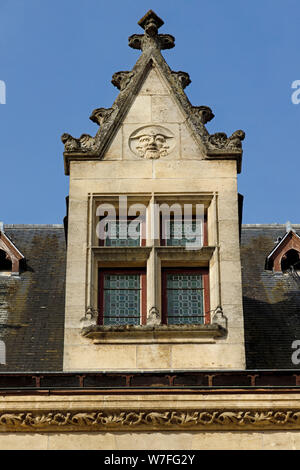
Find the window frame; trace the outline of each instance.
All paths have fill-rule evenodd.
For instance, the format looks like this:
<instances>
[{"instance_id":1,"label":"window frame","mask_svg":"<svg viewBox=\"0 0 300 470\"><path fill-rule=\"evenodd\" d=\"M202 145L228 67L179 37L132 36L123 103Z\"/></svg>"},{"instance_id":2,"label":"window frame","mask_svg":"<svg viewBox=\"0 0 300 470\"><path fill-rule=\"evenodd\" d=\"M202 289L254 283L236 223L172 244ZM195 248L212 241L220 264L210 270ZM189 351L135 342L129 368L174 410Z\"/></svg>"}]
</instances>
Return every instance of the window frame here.
<instances>
[{"instance_id":1,"label":"window frame","mask_svg":"<svg viewBox=\"0 0 300 470\"><path fill-rule=\"evenodd\" d=\"M204 315L204 319L203 324L209 324L211 319L210 316L210 307L209 284L209 272L208 268L179 267L175 268L169 268L167 267L162 269L162 324L168 325L167 292L167 275L171 273L174 274L201 274L203 278L203 289Z\"/></svg>"},{"instance_id":2,"label":"window frame","mask_svg":"<svg viewBox=\"0 0 300 470\"><path fill-rule=\"evenodd\" d=\"M146 268L129 268L99 268L98 273L98 283L99 287L98 292L98 324L104 326L104 320L105 316L104 307L104 276L108 274L112 275L113 274L122 274L126 275L133 274L140 275L141 279L141 286L140 290L141 294L140 303L140 321L138 325L146 325L147 309L147 291Z\"/></svg>"}]
</instances>

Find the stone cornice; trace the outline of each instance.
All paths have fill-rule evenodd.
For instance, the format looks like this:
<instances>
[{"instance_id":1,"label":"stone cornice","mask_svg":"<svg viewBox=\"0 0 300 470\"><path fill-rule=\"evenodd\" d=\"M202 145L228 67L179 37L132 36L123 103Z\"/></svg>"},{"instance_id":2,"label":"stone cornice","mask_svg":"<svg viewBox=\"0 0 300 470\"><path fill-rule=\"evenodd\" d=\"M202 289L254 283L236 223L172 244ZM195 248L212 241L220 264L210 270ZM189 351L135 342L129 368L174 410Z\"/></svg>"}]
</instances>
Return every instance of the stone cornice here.
<instances>
[{"instance_id":1,"label":"stone cornice","mask_svg":"<svg viewBox=\"0 0 300 470\"><path fill-rule=\"evenodd\" d=\"M149 388L141 387L132 394L122 388L118 391L106 390L101 394L97 393L81 394L78 390L68 395L63 392L47 392L35 394L20 391L7 395L0 395L0 432L70 432L79 431L83 432L174 431L234 431L251 430L255 431L284 430L300 430L300 394L296 391L278 392L278 389L264 394L250 390L244 394L231 392L227 393L221 390L216 394L205 391L193 393L182 390L164 394L154 390L149 394Z\"/></svg>"}]
</instances>

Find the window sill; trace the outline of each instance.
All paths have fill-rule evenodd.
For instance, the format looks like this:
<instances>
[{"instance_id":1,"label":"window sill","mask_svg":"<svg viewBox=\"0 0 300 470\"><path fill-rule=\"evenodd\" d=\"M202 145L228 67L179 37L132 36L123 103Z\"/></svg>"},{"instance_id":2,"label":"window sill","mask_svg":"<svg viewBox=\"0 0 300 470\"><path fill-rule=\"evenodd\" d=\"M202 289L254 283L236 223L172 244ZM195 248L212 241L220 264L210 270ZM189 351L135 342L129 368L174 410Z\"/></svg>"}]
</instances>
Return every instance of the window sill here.
<instances>
[{"instance_id":1,"label":"window sill","mask_svg":"<svg viewBox=\"0 0 300 470\"><path fill-rule=\"evenodd\" d=\"M215 338L226 336L227 330L217 323L204 325L167 325L145 326L127 325L113 326L93 325L82 329L80 334L84 337L93 340L93 344L124 344L128 343L135 344L151 344L166 343L170 344L179 343L216 343Z\"/></svg>"},{"instance_id":2,"label":"window sill","mask_svg":"<svg viewBox=\"0 0 300 470\"><path fill-rule=\"evenodd\" d=\"M140 247L92 247L93 253L97 260L101 262L116 262L120 261L124 262L128 261L129 262L133 261L146 262L148 258L152 248L150 247L138 246Z\"/></svg>"},{"instance_id":3,"label":"window sill","mask_svg":"<svg viewBox=\"0 0 300 470\"><path fill-rule=\"evenodd\" d=\"M163 246L159 247L156 247L157 251L162 263L162 266L166 265L170 266L174 265L175 266L183 262L189 267L194 266L206 266L211 258L215 249L215 246L204 246L200 248L196 249L191 249L186 247L170 246Z\"/></svg>"}]
</instances>

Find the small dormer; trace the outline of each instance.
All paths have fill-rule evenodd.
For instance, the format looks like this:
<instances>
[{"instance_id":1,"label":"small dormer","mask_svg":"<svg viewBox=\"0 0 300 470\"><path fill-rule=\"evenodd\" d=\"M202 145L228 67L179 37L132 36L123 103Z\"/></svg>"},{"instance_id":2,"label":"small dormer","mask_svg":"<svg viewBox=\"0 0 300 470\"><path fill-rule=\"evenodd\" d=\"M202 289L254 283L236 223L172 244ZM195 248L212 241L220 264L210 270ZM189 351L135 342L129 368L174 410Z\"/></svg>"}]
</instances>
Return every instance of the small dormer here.
<instances>
[{"instance_id":1,"label":"small dormer","mask_svg":"<svg viewBox=\"0 0 300 470\"><path fill-rule=\"evenodd\" d=\"M273 272L282 272L284 273L290 270L296 271L300 271L300 238L298 234L291 228L290 228L283 237L278 239L276 245L272 251L268 256L266 260L266 270L273 270Z\"/></svg>"},{"instance_id":2,"label":"small dormer","mask_svg":"<svg viewBox=\"0 0 300 470\"><path fill-rule=\"evenodd\" d=\"M4 232L4 228L3 223L0 223L0 275L2 276L19 275L20 269L20 261L25 258L22 254L14 244L8 237Z\"/></svg>"}]
</instances>

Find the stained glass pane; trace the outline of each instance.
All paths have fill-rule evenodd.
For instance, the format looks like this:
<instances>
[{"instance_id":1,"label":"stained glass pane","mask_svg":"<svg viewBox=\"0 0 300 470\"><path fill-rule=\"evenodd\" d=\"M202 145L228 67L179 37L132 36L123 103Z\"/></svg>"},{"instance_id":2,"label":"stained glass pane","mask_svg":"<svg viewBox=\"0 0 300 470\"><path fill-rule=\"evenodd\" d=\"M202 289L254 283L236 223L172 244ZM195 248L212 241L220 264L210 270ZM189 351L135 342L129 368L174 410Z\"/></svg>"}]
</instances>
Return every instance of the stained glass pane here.
<instances>
[{"instance_id":1,"label":"stained glass pane","mask_svg":"<svg viewBox=\"0 0 300 470\"><path fill-rule=\"evenodd\" d=\"M201 240L202 232L202 224L198 226L196 220L190 221L175 220L165 221L166 241L166 246L185 246L188 242L191 243L196 240L196 237ZM169 225L169 230L167 229Z\"/></svg>"},{"instance_id":2,"label":"stained glass pane","mask_svg":"<svg viewBox=\"0 0 300 470\"><path fill-rule=\"evenodd\" d=\"M140 303L141 298L140 287L140 275L136 274L110 274L104 276L104 325L112 325L133 324L138 325L140 322Z\"/></svg>"},{"instance_id":3,"label":"stained glass pane","mask_svg":"<svg viewBox=\"0 0 300 470\"><path fill-rule=\"evenodd\" d=\"M203 289L202 275L196 274L182 274L167 274L167 302L168 324L198 324L204 323Z\"/></svg>"},{"instance_id":4,"label":"stained glass pane","mask_svg":"<svg viewBox=\"0 0 300 470\"><path fill-rule=\"evenodd\" d=\"M135 222L130 220L124 222L120 221L114 222L109 222L107 225L107 236L104 242L105 246L140 246L140 233L141 223L133 223Z\"/></svg>"}]
</instances>

